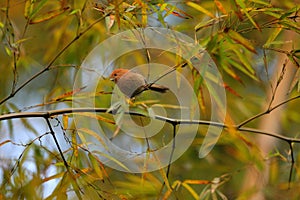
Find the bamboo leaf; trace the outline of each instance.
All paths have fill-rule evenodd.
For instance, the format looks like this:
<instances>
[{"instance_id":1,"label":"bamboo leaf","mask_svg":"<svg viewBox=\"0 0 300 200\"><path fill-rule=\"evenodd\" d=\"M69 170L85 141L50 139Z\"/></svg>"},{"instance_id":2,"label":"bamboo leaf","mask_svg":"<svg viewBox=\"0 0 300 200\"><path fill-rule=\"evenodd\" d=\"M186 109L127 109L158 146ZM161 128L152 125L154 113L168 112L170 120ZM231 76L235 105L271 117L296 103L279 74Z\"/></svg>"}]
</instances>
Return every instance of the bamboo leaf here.
<instances>
[{"instance_id":1,"label":"bamboo leaf","mask_svg":"<svg viewBox=\"0 0 300 200\"><path fill-rule=\"evenodd\" d=\"M77 136L75 132L72 132L71 138L72 136L71 140L72 138L72 147L74 152L74 156L77 157L78 157L78 147ZM82 142L84 142L83 140Z\"/></svg>"},{"instance_id":2,"label":"bamboo leaf","mask_svg":"<svg viewBox=\"0 0 300 200\"><path fill-rule=\"evenodd\" d=\"M69 115L63 115L62 118L63 126L64 130L68 129Z\"/></svg>"},{"instance_id":3,"label":"bamboo leaf","mask_svg":"<svg viewBox=\"0 0 300 200\"><path fill-rule=\"evenodd\" d=\"M35 24L50 20L51 19L52 19L60 15L65 12L65 11L69 9L69 7L66 7L66 8L54 10L48 12L40 16L32 18L29 23L31 24Z\"/></svg>"},{"instance_id":4,"label":"bamboo leaf","mask_svg":"<svg viewBox=\"0 0 300 200\"><path fill-rule=\"evenodd\" d=\"M75 90L69 91L63 94L58 96L51 99L50 101L59 101L69 98L67 97L71 97L76 94L80 92L84 89L86 88L86 86L82 86L84 87L73 89Z\"/></svg>"},{"instance_id":5,"label":"bamboo leaf","mask_svg":"<svg viewBox=\"0 0 300 200\"><path fill-rule=\"evenodd\" d=\"M220 11L224 14L227 14L227 12L223 5L220 1L216 0L214 0L215 4Z\"/></svg>"},{"instance_id":6,"label":"bamboo leaf","mask_svg":"<svg viewBox=\"0 0 300 200\"><path fill-rule=\"evenodd\" d=\"M250 15L247 10L244 0L236 0L236 3L241 7L243 12L245 13L247 17L254 26L260 31L261 31L260 27L259 26Z\"/></svg>"},{"instance_id":7,"label":"bamboo leaf","mask_svg":"<svg viewBox=\"0 0 300 200\"><path fill-rule=\"evenodd\" d=\"M215 18L215 16L209 11L203 7L198 4L194 3L195 2L188 1L186 4L191 7L203 13L212 18Z\"/></svg>"},{"instance_id":8,"label":"bamboo leaf","mask_svg":"<svg viewBox=\"0 0 300 200\"><path fill-rule=\"evenodd\" d=\"M228 62L233 66L242 72L250 77L254 80L258 81L257 76L256 78L255 74L250 73L249 71L245 69L245 67L234 60L232 59L228 59Z\"/></svg>"},{"instance_id":9,"label":"bamboo leaf","mask_svg":"<svg viewBox=\"0 0 300 200\"><path fill-rule=\"evenodd\" d=\"M184 183L189 184L204 185L202 184L206 185L211 183L211 181L205 180L185 180Z\"/></svg>"},{"instance_id":10,"label":"bamboo leaf","mask_svg":"<svg viewBox=\"0 0 300 200\"><path fill-rule=\"evenodd\" d=\"M125 170L129 172L130 172L129 168L126 166L121 162L115 158L107 154L103 153L99 151L93 151L93 153L95 153L107 158L115 163L121 167Z\"/></svg>"},{"instance_id":11,"label":"bamboo leaf","mask_svg":"<svg viewBox=\"0 0 300 200\"><path fill-rule=\"evenodd\" d=\"M85 116L91 118L101 121L112 124L116 124L115 121L112 120L104 117L100 115L93 113L86 113L82 112L84 113L72 113L75 115Z\"/></svg>"},{"instance_id":12,"label":"bamboo leaf","mask_svg":"<svg viewBox=\"0 0 300 200\"><path fill-rule=\"evenodd\" d=\"M29 9L30 13L27 13L31 15L28 15L28 18L31 19L40 11L48 0L41 0L34 9L34 5L31 1L31 8Z\"/></svg>"},{"instance_id":13,"label":"bamboo leaf","mask_svg":"<svg viewBox=\"0 0 300 200\"><path fill-rule=\"evenodd\" d=\"M198 31L203 28L211 26L217 23L219 23L223 21L229 16L226 15L223 15L219 16L219 17L208 20L202 21L196 25L194 29L197 31Z\"/></svg>"},{"instance_id":14,"label":"bamboo leaf","mask_svg":"<svg viewBox=\"0 0 300 200\"><path fill-rule=\"evenodd\" d=\"M101 162L95 157L90 153L88 155L91 162L93 168L100 179L101 180L103 180L103 174L99 166L100 166Z\"/></svg>"},{"instance_id":15,"label":"bamboo leaf","mask_svg":"<svg viewBox=\"0 0 300 200\"><path fill-rule=\"evenodd\" d=\"M99 134L90 129L86 128L81 128L77 130L79 131L77 132L83 132L91 136L101 143L106 150L109 150L105 142L99 135Z\"/></svg>"},{"instance_id":16,"label":"bamboo leaf","mask_svg":"<svg viewBox=\"0 0 300 200\"><path fill-rule=\"evenodd\" d=\"M181 184L183 187L187 189L187 192L188 190L191 195L192 195L194 199L199 200L200 199L196 191L190 186L186 183L185 182Z\"/></svg>"},{"instance_id":17,"label":"bamboo leaf","mask_svg":"<svg viewBox=\"0 0 300 200\"><path fill-rule=\"evenodd\" d=\"M251 2L262 5L267 6L271 5L270 4L270 2L269 1L257 0L251 0Z\"/></svg>"},{"instance_id":18,"label":"bamboo leaf","mask_svg":"<svg viewBox=\"0 0 300 200\"><path fill-rule=\"evenodd\" d=\"M256 50L255 49L251 43L251 42L235 31L230 29L227 34L230 38L243 46L250 51L256 54L257 54Z\"/></svg>"},{"instance_id":19,"label":"bamboo leaf","mask_svg":"<svg viewBox=\"0 0 300 200\"><path fill-rule=\"evenodd\" d=\"M239 77L229 64L228 61L226 63L225 61L222 65L223 68L227 74L236 80L242 83L242 81L240 77L240 75Z\"/></svg>"},{"instance_id":20,"label":"bamboo leaf","mask_svg":"<svg viewBox=\"0 0 300 200\"><path fill-rule=\"evenodd\" d=\"M35 2L33 2L30 0L26 0L24 10L24 16L27 20L31 15L33 9L34 3Z\"/></svg>"},{"instance_id":21,"label":"bamboo leaf","mask_svg":"<svg viewBox=\"0 0 300 200\"><path fill-rule=\"evenodd\" d=\"M7 55L11 57L13 53L12 52L12 51L9 47L5 46L5 51L7 54Z\"/></svg>"},{"instance_id":22,"label":"bamboo leaf","mask_svg":"<svg viewBox=\"0 0 300 200\"><path fill-rule=\"evenodd\" d=\"M239 49L235 48L232 49L235 54L236 56L237 54L238 59L245 68L250 74L255 75L255 71L252 66L247 57L244 53L241 52L244 52Z\"/></svg>"},{"instance_id":23,"label":"bamboo leaf","mask_svg":"<svg viewBox=\"0 0 300 200\"><path fill-rule=\"evenodd\" d=\"M275 28L274 30L271 34L266 42L263 47L266 48L270 47L270 46L274 40L275 40L282 30L282 27L278 27L280 28Z\"/></svg>"}]
</instances>

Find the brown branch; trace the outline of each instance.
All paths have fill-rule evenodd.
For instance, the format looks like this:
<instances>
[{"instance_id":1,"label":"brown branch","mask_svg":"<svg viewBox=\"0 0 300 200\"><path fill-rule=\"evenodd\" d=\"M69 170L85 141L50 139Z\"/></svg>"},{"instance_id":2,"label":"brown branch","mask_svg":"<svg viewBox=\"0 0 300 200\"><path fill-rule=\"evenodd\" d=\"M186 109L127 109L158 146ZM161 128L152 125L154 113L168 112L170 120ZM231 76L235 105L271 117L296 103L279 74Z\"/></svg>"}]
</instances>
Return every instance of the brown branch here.
<instances>
[{"instance_id":1,"label":"brown branch","mask_svg":"<svg viewBox=\"0 0 300 200\"><path fill-rule=\"evenodd\" d=\"M279 107L287 103L297 99L300 98L300 95L293 97L282 102L272 107L270 107L265 111L257 114L250 118L249 118L246 120L237 125L237 127L238 129L249 123L254 120L264 115L268 114Z\"/></svg>"},{"instance_id":2,"label":"brown branch","mask_svg":"<svg viewBox=\"0 0 300 200\"><path fill-rule=\"evenodd\" d=\"M155 115L154 118L155 119L169 123L175 125L181 124L185 124L189 125L190 124L209 125L226 129L231 128L235 128L237 131L254 133L259 134L270 136L290 143L300 143L300 139L287 137L279 134L267 132L256 129L251 128L243 127L239 125L235 126L231 126L223 123L204 120L177 119L175 119L158 115ZM24 118L50 118L58 115L87 112L106 113L110 109L106 108L90 108L69 108L57 110L44 111L38 112L29 112L15 113L5 114L0 117L0 121L11 119ZM136 112L128 112L124 113L136 116L150 117L144 114ZM282 104L286 103L300 97L300 95L281 103ZM269 112L270 112L281 105L276 105L278 106L273 107Z\"/></svg>"}]
</instances>

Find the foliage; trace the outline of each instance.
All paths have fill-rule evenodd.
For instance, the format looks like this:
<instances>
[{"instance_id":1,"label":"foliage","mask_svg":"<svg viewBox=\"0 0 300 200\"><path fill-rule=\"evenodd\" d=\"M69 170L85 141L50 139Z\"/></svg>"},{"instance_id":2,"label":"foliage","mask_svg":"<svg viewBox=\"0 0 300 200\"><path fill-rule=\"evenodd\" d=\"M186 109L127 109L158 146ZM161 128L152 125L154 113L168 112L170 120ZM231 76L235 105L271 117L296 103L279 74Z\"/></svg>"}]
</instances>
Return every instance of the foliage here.
<instances>
[{"instance_id":1,"label":"foliage","mask_svg":"<svg viewBox=\"0 0 300 200\"><path fill-rule=\"evenodd\" d=\"M118 0L112 1L30 0L8 1L0 3L0 34L1 38L0 51L1 64L0 117L1 199L134 199L247 199L256 192L255 188L244 188L247 178L247 170L252 167L262 173L268 167L269 175L262 190L266 198L299 199L299 142L298 136L299 124L299 72L300 47L299 6L293 1L238 0L224 1L124 1ZM215 147L205 158L199 159L197 152L202 142L209 123L218 127L218 122L199 121L200 127L193 143L179 159L165 168L152 172L137 174L126 173L107 167L99 157L105 156L125 169L121 162L99 152L90 150L86 141L88 136L95 137L105 148L109 149L88 123L85 129L77 129L73 119L75 115L85 118L98 120L106 133L120 145L129 147L123 133L115 124L110 100L113 84L105 79L99 81L97 91L93 94L84 92L86 87L73 88L74 81L84 59L95 46L106 39L122 31L148 27L166 27L184 33L195 39L195 43L204 47L216 64L223 77L228 102L226 120L221 125L224 129ZM144 51L132 52L116 61L119 67L133 66L154 60L172 66L182 64L182 59L171 54L151 49ZM185 74L193 86L204 119L209 119L210 113L209 87L193 67L185 60L187 67L174 69L179 73ZM158 101L152 101L155 95L147 94L150 98L138 97L132 104L132 118L142 125L149 123L146 119L157 116L151 110ZM272 133L259 129L260 118L283 108L280 125L282 132ZM281 102L274 102L288 67L294 67L294 74L286 91L287 97ZM95 104L99 109L95 115L89 110L72 111L72 101L79 101L86 98L95 98ZM265 156L256 140L259 135L268 135L270 139L277 138L276 147ZM175 114L160 134L166 142L172 139L172 132L181 121L176 121ZM177 102L170 96L158 102L168 110L177 110ZM141 147L149 151L148 140L140 143ZM165 142L151 137L153 143L158 144ZM279 74L275 70L277 63L280 67ZM283 63L277 58L284 56ZM276 77L272 84L272 76Z\"/></svg>"}]
</instances>

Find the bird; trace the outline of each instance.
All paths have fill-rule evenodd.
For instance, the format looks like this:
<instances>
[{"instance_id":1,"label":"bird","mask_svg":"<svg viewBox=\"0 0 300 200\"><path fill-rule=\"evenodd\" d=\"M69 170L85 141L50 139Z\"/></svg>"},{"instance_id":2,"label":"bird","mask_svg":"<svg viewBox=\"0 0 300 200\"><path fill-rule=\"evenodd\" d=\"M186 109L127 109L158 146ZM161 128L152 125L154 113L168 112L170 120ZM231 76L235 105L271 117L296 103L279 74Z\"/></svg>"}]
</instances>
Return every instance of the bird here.
<instances>
[{"instance_id":1,"label":"bird","mask_svg":"<svg viewBox=\"0 0 300 200\"><path fill-rule=\"evenodd\" d=\"M147 82L144 76L138 73L129 70L127 69L120 68L113 70L109 77L110 79L111 80L115 82L120 90L123 94L130 98L136 97L138 95L147 90L150 90L162 93L164 93L169 90L169 88L165 86L156 84L154 83L147 83Z\"/></svg>"}]
</instances>

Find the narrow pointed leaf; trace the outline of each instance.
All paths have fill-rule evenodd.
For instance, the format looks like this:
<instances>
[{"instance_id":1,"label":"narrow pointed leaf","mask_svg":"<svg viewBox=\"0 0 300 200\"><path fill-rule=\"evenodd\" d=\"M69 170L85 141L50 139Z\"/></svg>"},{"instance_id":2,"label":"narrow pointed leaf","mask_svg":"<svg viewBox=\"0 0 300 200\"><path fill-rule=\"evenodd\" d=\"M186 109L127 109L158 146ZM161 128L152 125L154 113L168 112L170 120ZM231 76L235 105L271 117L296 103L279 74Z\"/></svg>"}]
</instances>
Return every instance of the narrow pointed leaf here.
<instances>
[{"instance_id":1,"label":"narrow pointed leaf","mask_svg":"<svg viewBox=\"0 0 300 200\"><path fill-rule=\"evenodd\" d=\"M198 4L194 3L195 2L188 1L186 4L191 7L207 15L212 18L215 18L215 16L209 11L203 7Z\"/></svg>"}]
</instances>

